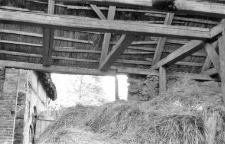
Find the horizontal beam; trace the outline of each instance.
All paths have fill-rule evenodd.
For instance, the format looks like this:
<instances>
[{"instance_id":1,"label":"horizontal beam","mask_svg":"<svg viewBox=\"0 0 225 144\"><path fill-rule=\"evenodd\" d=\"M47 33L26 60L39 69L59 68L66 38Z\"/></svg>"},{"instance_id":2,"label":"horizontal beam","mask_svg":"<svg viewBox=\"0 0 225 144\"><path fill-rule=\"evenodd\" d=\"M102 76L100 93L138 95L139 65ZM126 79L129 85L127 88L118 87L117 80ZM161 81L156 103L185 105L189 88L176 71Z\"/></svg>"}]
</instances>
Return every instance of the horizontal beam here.
<instances>
[{"instance_id":1,"label":"horizontal beam","mask_svg":"<svg viewBox=\"0 0 225 144\"><path fill-rule=\"evenodd\" d=\"M12 68L25 69L39 71L47 72L52 73L70 74L90 75L97 75L101 76L108 75L115 75L116 73L116 71L115 70L111 70L106 72L103 72L99 70L93 69L79 68L64 66L57 66L53 65L46 67L41 64L28 63L22 62L17 62L4 60L0 60L0 66L8 67Z\"/></svg>"},{"instance_id":2,"label":"horizontal beam","mask_svg":"<svg viewBox=\"0 0 225 144\"><path fill-rule=\"evenodd\" d=\"M225 17L225 13L224 8L225 10L225 5L221 3L217 3L212 1L210 2L201 1L197 0L174 0L174 6L179 10L177 11L191 13L196 12L196 14L210 15L220 17ZM152 4L153 0L56 0L57 1L65 2L84 3L93 4L108 5L123 6L142 7L146 9L153 9L152 6ZM158 0L160 1L162 0Z\"/></svg>"},{"instance_id":3,"label":"horizontal beam","mask_svg":"<svg viewBox=\"0 0 225 144\"><path fill-rule=\"evenodd\" d=\"M0 60L0 66L11 68L25 69L30 70L40 71L52 73L69 74L89 75L93 75L102 76L111 75L113 76L117 74L118 73L123 73L127 74L128 73L133 74L152 75L158 75L158 72L156 71L152 71L140 69L130 68L126 68L112 67L112 69L106 72L105 72L95 69L78 68L65 66L58 66L52 65L48 67L46 67L41 64L29 63L21 62L17 62L5 60ZM187 77L192 79L207 80L215 80L210 77L205 75L199 74L195 74L181 73L175 72L177 73L168 73L167 77Z\"/></svg>"},{"instance_id":4,"label":"horizontal beam","mask_svg":"<svg viewBox=\"0 0 225 144\"><path fill-rule=\"evenodd\" d=\"M155 36L172 37L178 37L190 39L199 39L203 40L211 38L210 35L210 30L207 28L185 27L181 26L172 26L164 25L150 24L134 22L121 21L105 20L98 20L96 19L72 16L69 17L67 16L52 15L42 14L28 13L16 11L12 11L0 10L0 18L1 22L6 21L6 22L38 26L51 28L56 29L62 29L75 31L78 30L83 31L106 32L112 33L131 34L139 34Z\"/></svg>"},{"instance_id":5,"label":"horizontal beam","mask_svg":"<svg viewBox=\"0 0 225 144\"><path fill-rule=\"evenodd\" d=\"M155 70L151 70L151 71L145 69L129 68L124 68L112 66L111 68L114 70L117 70L117 73L128 74L136 74L154 76L159 76L159 72ZM177 72L173 72L171 73L167 73L167 77L176 77L192 79L199 80L214 81L214 79L209 76L205 74L197 74L191 73Z\"/></svg>"},{"instance_id":6,"label":"horizontal beam","mask_svg":"<svg viewBox=\"0 0 225 144\"><path fill-rule=\"evenodd\" d=\"M167 56L167 57L161 60L151 67L151 69L157 69L161 67L162 66L166 65L173 64L184 58L189 55L198 51L202 48L204 47L204 43L203 41L193 40L189 42L185 45L175 51Z\"/></svg>"}]
</instances>

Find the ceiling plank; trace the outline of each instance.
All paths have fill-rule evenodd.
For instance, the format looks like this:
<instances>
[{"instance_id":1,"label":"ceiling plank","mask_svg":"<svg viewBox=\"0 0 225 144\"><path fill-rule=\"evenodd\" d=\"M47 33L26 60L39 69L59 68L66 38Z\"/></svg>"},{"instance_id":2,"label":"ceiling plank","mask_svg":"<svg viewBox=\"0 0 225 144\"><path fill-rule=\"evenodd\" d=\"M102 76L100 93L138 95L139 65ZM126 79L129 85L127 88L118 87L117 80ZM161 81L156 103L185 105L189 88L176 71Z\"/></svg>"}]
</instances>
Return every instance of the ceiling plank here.
<instances>
[{"instance_id":1,"label":"ceiling plank","mask_svg":"<svg viewBox=\"0 0 225 144\"><path fill-rule=\"evenodd\" d=\"M178 37L190 39L198 39L203 40L211 38L210 36L209 29L207 28L186 27L178 26L161 25L133 22L122 21L102 20L98 20L96 19L72 16L70 17L66 16L52 15L42 14L28 13L16 11L12 11L0 10L0 18L1 22L8 21L6 22L38 26L53 28L70 30L74 31L77 30L101 32L117 33L126 34L130 34L132 35L139 34L155 36L161 36Z\"/></svg>"},{"instance_id":2,"label":"ceiling plank","mask_svg":"<svg viewBox=\"0 0 225 144\"><path fill-rule=\"evenodd\" d=\"M182 59L183 59L187 56L191 55L191 54L196 52L203 48L204 46L204 42L202 41L197 40L193 40L189 42L183 46L167 56L167 57L161 60L154 65L153 65L151 69L157 69L161 67L162 66L176 63L177 62Z\"/></svg>"},{"instance_id":3,"label":"ceiling plank","mask_svg":"<svg viewBox=\"0 0 225 144\"><path fill-rule=\"evenodd\" d=\"M195 13L199 15L199 14L215 16L220 17L225 17L225 5L221 3L212 2L208 2L196 0L174 0L174 6L175 6L177 10L176 12L183 12L190 13L197 12ZM108 5L123 6L128 7L126 6L139 7L137 6L147 9L153 9L152 7L152 3L157 0L58 0L56 1L67 2L82 3L95 4Z\"/></svg>"},{"instance_id":4,"label":"ceiling plank","mask_svg":"<svg viewBox=\"0 0 225 144\"><path fill-rule=\"evenodd\" d=\"M122 35L120 39L117 44L113 47L112 51L110 52L102 63L100 67L100 70L106 71L107 70L111 67L125 50L131 43L134 39L136 37L132 36L128 35L129 36L125 35Z\"/></svg>"},{"instance_id":5,"label":"ceiling plank","mask_svg":"<svg viewBox=\"0 0 225 144\"><path fill-rule=\"evenodd\" d=\"M166 37L160 37L157 45L153 59L152 64L153 65L159 61L161 57L164 47L166 43L167 39ZM166 16L164 23L164 25L171 25L173 20L174 14L175 13L168 13Z\"/></svg>"},{"instance_id":6,"label":"ceiling plank","mask_svg":"<svg viewBox=\"0 0 225 144\"><path fill-rule=\"evenodd\" d=\"M105 32L102 46L102 50L101 54L99 67L100 67L104 60L107 56L109 48L111 36L111 33L106 33ZM115 6L110 6L109 8L108 15L107 19L109 20L113 20L115 16L116 8Z\"/></svg>"}]
</instances>

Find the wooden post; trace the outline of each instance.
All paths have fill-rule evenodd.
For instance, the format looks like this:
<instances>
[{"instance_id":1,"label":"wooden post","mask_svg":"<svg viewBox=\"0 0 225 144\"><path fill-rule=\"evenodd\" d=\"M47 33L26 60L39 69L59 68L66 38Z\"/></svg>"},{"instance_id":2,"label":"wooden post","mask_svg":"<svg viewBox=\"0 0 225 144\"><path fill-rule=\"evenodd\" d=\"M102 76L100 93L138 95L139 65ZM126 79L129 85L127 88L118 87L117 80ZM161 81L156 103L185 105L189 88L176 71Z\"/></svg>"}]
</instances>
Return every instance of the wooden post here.
<instances>
[{"instance_id":1,"label":"wooden post","mask_svg":"<svg viewBox=\"0 0 225 144\"><path fill-rule=\"evenodd\" d=\"M220 71L221 81L221 85L223 97L223 102L225 105L225 30L224 28L222 35L219 39L219 47L220 63Z\"/></svg>"},{"instance_id":2,"label":"wooden post","mask_svg":"<svg viewBox=\"0 0 225 144\"><path fill-rule=\"evenodd\" d=\"M115 76L115 101L116 101L120 100L119 95L119 85L118 87L119 83L118 85L118 79L116 75Z\"/></svg>"},{"instance_id":3,"label":"wooden post","mask_svg":"<svg viewBox=\"0 0 225 144\"><path fill-rule=\"evenodd\" d=\"M161 94L165 92L166 90L166 71L165 67L160 67L159 70L159 94Z\"/></svg>"},{"instance_id":4,"label":"wooden post","mask_svg":"<svg viewBox=\"0 0 225 144\"><path fill-rule=\"evenodd\" d=\"M47 28L43 28L43 65L46 66L50 66L52 63L52 53L53 49L54 35L54 30L52 29ZM48 14L54 14L55 2L55 0L49 0L48 3Z\"/></svg>"},{"instance_id":5,"label":"wooden post","mask_svg":"<svg viewBox=\"0 0 225 144\"><path fill-rule=\"evenodd\" d=\"M165 37L160 37L158 42L154 56L152 61L152 65L156 64L160 59L165 45L167 40L167 38ZM175 13L167 13L164 23L164 25L171 25L173 20L174 14Z\"/></svg>"},{"instance_id":6,"label":"wooden post","mask_svg":"<svg viewBox=\"0 0 225 144\"><path fill-rule=\"evenodd\" d=\"M110 41L111 37L111 33L105 33L104 36L103 44L102 45L102 49L100 61L99 67L100 67L102 63L105 59L107 57L109 46ZM110 6L109 9L108 14L108 18L106 19L110 20L113 20L115 16L116 8L115 6Z\"/></svg>"}]
</instances>

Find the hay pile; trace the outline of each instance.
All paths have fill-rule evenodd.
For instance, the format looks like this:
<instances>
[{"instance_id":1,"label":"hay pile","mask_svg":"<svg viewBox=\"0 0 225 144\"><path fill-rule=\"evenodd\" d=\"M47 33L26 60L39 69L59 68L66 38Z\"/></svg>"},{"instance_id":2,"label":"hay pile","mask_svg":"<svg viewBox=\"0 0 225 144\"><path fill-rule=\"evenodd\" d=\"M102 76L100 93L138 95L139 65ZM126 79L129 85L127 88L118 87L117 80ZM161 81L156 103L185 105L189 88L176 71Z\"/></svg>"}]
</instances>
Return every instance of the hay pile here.
<instances>
[{"instance_id":1,"label":"hay pile","mask_svg":"<svg viewBox=\"0 0 225 144\"><path fill-rule=\"evenodd\" d=\"M182 80L174 84L168 91L168 92L150 101L140 104L133 102L122 101L106 104L99 107L91 107L77 106L69 109L63 112L64 114L51 126L43 133L38 142L51 144L60 143L74 143L78 144L83 143L93 143L97 144L106 143L115 143L119 144L123 143L132 144L225 144L225 108L222 104L221 92L218 83L211 82L203 83L199 83L195 81L187 80Z\"/></svg>"}]
</instances>

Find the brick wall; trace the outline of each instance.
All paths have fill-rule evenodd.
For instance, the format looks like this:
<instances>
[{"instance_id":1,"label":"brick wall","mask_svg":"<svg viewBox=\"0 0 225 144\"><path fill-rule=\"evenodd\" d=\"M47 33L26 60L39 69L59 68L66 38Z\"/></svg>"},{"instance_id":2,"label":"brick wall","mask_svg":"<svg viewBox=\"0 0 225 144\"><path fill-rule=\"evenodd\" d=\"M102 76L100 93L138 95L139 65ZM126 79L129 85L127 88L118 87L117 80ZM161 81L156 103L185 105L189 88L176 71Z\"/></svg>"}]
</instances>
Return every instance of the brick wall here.
<instances>
[{"instance_id":1,"label":"brick wall","mask_svg":"<svg viewBox=\"0 0 225 144\"><path fill-rule=\"evenodd\" d=\"M5 68L7 69L0 68L0 73L1 77L0 84L1 88L0 97L0 144L12 144L13 142L14 133L15 117L16 106L17 98L17 92L18 80L19 70L15 69L11 69Z\"/></svg>"}]
</instances>

